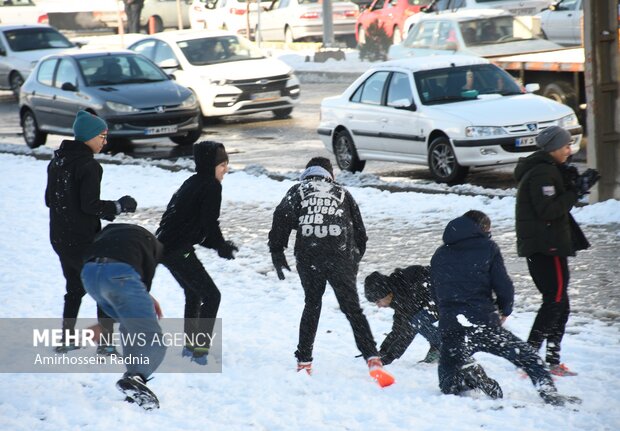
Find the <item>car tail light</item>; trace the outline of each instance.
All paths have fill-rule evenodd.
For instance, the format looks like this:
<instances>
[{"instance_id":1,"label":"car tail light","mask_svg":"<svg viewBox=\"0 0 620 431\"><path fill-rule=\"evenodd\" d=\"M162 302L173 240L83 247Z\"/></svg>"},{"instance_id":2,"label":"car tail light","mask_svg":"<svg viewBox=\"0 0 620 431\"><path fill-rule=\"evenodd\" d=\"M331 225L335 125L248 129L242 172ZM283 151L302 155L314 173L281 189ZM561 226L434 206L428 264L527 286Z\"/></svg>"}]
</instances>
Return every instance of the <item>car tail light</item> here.
<instances>
[{"instance_id":1,"label":"car tail light","mask_svg":"<svg viewBox=\"0 0 620 431\"><path fill-rule=\"evenodd\" d=\"M243 15L246 13L246 9L234 8L230 8L229 13L233 15Z\"/></svg>"},{"instance_id":2,"label":"car tail light","mask_svg":"<svg viewBox=\"0 0 620 431\"><path fill-rule=\"evenodd\" d=\"M358 15L358 11L354 10L345 10L343 13L344 16L349 18L353 17L357 17Z\"/></svg>"},{"instance_id":3,"label":"car tail light","mask_svg":"<svg viewBox=\"0 0 620 431\"><path fill-rule=\"evenodd\" d=\"M300 19L319 19L320 17L320 13L318 12L306 12L300 16Z\"/></svg>"},{"instance_id":4,"label":"car tail light","mask_svg":"<svg viewBox=\"0 0 620 431\"><path fill-rule=\"evenodd\" d=\"M49 18L47 14L43 14L39 16L37 20L37 23L42 24L49 24Z\"/></svg>"}]
</instances>

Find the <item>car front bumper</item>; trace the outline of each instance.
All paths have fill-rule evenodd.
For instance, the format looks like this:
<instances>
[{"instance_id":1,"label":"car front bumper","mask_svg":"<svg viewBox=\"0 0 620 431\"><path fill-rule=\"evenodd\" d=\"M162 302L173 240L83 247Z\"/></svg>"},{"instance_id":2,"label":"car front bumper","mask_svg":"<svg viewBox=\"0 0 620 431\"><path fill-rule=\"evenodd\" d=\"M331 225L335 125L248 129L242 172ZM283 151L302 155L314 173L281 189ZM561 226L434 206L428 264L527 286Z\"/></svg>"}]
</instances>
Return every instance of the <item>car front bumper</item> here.
<instances>
[{"instance_id":1,"label":"car front bumper","mask_svg":"<svg viewBox=\"0 0 620 431\"><path fill-rule=\"evenodd\" d=\"M198 109L192 109L190 110L173 110L162 113L145 113L126 115L115 115L103 116L108 125L108 137L110 138L144 139L162 137L180 136L201 128L200 114Z\"/></svg>"}]
</instances>

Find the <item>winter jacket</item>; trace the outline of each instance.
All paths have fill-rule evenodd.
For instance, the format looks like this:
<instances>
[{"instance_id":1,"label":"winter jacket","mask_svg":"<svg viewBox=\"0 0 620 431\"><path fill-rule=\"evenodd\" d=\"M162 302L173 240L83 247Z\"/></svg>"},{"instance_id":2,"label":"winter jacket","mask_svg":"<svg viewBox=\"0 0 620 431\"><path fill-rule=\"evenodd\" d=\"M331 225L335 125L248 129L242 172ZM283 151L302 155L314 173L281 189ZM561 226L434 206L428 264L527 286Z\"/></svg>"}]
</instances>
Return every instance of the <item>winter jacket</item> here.
<instances>
[{"instance_id":1,"label":"winter jacket","mask_svg":"<svg viewBox=\"0 0 620 431\"><path fill-rule=\"evenodd\" d=\"M45 197L46 206L50 208L50 238L53 248L57 251L62 251L74 247L84 247L92 242L97 232L101 230L101 218L112 221L115 217L117 209L114 201L100 200L100 185L103 173L102 167L94 158L93 151L81 141L64 140L47 167L48 176Z\"/></svg>"},{"instance_id":2,"label":"winter jacket","mask_svg":"<svg viewBox=\"0 0 620 431\"><path fill-rule=\"evenodd\" d=\"M461 216L448 223L443 235L444 245L438 248L431 260L431 284L439 310L440 327L451 326L457 324L457 315L463 315L471 324L499 324L498 310L504 316L511 315L514 297L514 287L506 271L501 253L496 243L469 217Z\"/></svg>"},{"instance_id":3,"label":"winter jacket","mask_svg":"<svg viewBox=\"0 0 620 431\"><path fill-rule=\"evenodd\" d=\"M384 363L389 363L403 355L413 340L417 332L411 323L411 319L420 311L425 310L437 320L437 306L431 298L430 283L430 268L426 266L413 265L403 269L398 268L388 277L389 289L393 296L390 306L394 311L392 330L386 337L381 345L380 352Z\"/></svg>"},{"instance_id":4,"label":"winter jacket","mask_svg":"<svg viewBox=\"0 0 620 431\"><path fill-rule=\"evenodd\" d=\"M207 247L217 249L225 242L219 226L219 220L222 196L222 185L215 177L215 157L218 146L223 145L210 142L204 142L194 145L194 158L197 172L185 181L172 197L163 215L156 235L165 247L165 254L181 251L190 251L196 243Z\"/></svg>"},{"instance_id":5,"label":"winter jacket","mask_svg":"<svg viewBox=\"0 0 620 431\"><path fill-rule=\"evenodd\" d=\"M147 230L137 225L117 223L107 225L96 237L93 243L89 247L85 256L85 263L97 257L106 257L130 264L138 273L149 291L151 286L157 264L162 259L163 245Z\"/></svg>"},{"instance_id":6,"label":"winter jacket","mask_svg":"<svg viewBox=\"0 0 620 431\"><path fill-rule=\"evenodd\" d=\"M544 151L538 151L529 156L520 159L515 169L515 177L519 183L516 202L516 222L517 250L519 256L527 257L539 252L547 255L572 256L578 250L584 249L589 247L587 240L570 214L570 210L578 200L577 194L572 184L562 173L562 168L553 158L550 154Z\"/></svg>"},{"instance_id":7,"label":"winter jacket","mask_svg":"<svg viewBox=\"0 0 620 431\"><path fill-rule=\"evenodd\" d=\"M282 252L287 246L291 230L296 230L295 255L297 259L322 257L326 259L336 259L358 263L365 251L367 239L365 228L358 206L349 192L331 179L319 176L308 176L290 188L274 212L272 228L269 234L269 247L271 252Z\"/></svg>"}]
</instances>

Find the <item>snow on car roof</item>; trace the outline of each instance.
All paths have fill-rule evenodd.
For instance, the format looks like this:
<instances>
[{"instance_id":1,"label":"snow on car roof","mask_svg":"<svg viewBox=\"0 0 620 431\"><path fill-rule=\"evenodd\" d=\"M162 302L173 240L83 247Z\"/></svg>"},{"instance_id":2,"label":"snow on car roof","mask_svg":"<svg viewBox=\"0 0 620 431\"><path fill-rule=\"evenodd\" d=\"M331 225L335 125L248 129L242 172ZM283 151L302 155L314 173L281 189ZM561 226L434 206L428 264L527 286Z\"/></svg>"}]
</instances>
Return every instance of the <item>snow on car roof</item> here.
<instances>
[{"instance_id":1,"label":"snow on car roof","mask_svg":"<svg viewBox=\"0 0 620 431\"><path fill-rule=\"evenodd\" d=\"M440 69L452 66L461 66L477 64L485 64L490 62L486 59L479 57L467 55L442 55L426 56L415 58L407 58L387 61L376 66L372 69L390 67L406 69L414 72L422 70Z\"/></svg>"}]
</instances>

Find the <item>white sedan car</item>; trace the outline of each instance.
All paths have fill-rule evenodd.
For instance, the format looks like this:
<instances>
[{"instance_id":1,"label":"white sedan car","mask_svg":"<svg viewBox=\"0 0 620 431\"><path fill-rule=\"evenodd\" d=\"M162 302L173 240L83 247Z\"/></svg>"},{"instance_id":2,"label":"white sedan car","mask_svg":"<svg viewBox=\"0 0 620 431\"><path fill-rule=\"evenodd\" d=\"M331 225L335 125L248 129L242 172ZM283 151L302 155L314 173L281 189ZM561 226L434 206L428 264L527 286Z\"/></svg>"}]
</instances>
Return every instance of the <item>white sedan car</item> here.
<instances>
[{"instance_id":1,"label":"white sedan car","mask_svg":"<svg viewBox=\"0 0 620 431\"><path fill-rule=\"evenodd\" d=\"M567 129L572 135L572 152L577 153L582 137L582 130L571 108L543 97L527 93L538 89L538 84L529 84L523 90L508 73L484 59L472 56L453 55L404 59L385 62L368 70L339 96L326 98L321 102L321 117L318 133L326 148L334 154L340 170L354 172L362 170L367 160L391 161L427 165L436 181L451 184L462 183L470 167L484 167L512 163L536 150L535 138L539 131L555 124Z\"/></svg>"},{"instance_id":2,"label":"white sedan car","mask_svg":"<svg viewBox=\"0 0 620 431\"><path fill-rule=\"evenodd\" d=\"M246 39L229 32L201 30L185 30L181 31L166 32L146 37L132 44L129 48L149 58L168 73L172 73L178 83L191 89L198 97L203 117L214 117L270 111L278 118L284 118L290 115L300 96L299 81L290 67L282 61L267 56L259 49Z\"/></svg>"}]
</instances>

